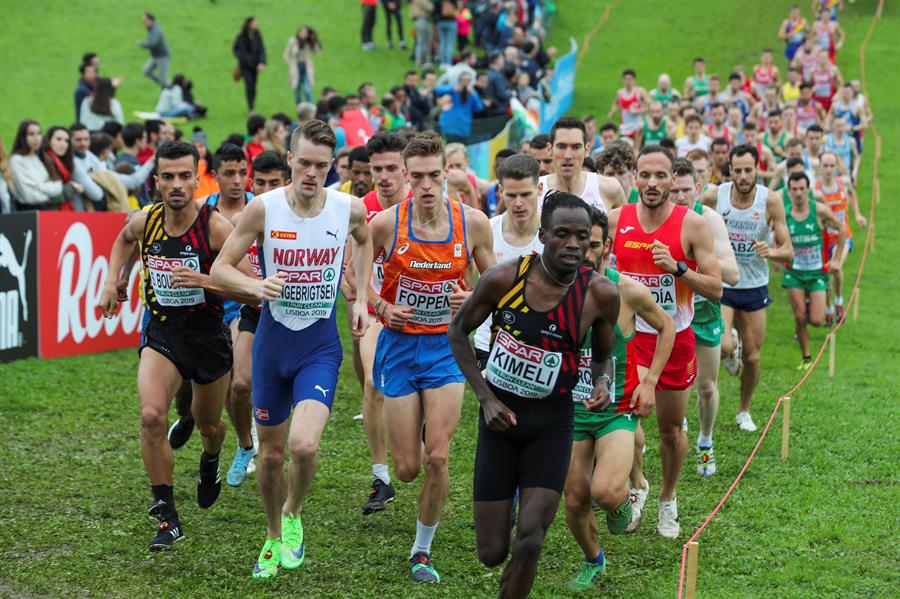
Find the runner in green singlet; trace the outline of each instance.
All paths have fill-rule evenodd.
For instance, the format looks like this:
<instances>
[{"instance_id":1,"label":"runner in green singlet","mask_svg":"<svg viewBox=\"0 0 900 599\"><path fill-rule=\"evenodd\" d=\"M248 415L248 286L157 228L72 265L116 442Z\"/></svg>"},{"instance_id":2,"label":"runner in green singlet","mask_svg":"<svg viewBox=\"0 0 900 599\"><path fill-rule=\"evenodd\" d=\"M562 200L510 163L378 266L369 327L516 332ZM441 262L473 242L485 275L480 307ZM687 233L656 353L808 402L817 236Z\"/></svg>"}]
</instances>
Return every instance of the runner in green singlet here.
<instances>
[{"instance_id":1,"label":"runner in green singlet","mask_svg":"<svg viewBox=\"0 0 900 599\"><path fill-rule=\"evenodd\" d=\"M608 266L610 247L607 216L593 209L590 247L585 258L597 272L603 273L619 287L620 309L615 329L615 343L613 347L614 379L611 385L611 404L600 412L589 411L583 403L590 398L593 387L590 366L592 358L590 334L582 347L577 383L572 394L574 405L574 441L565 489L566 503L566 522L585 555L580 572L570 584L570 588L585 589L593 586L606 569L605 555L599 544L597 523L591 511L591 498L606 512L607 526L611 534L622 534L632 520L632 506L626 483L633 459L634 437L640 416L649 415L655 403L655 384L663 369L674 344L675 330L674 323L656 302L648 289L635 279L622 275ZM639 383L635 364L626 365L626 344L634 335L636 315L642 317L656 330L659 337L649 372Z\"/></svg>"},{"instance_id":2,"label":"runner in green singlet","mask_svg":"<svg viewBox=\"0 0 900 599\"><path fill-rule=\"evenodd\" d=\"M686 79L684 87L684 97L694 100L709 94L710 77L705 74L705 60L701 57L696 57L693 62L694 74Z\"/></svg>"},{"instance_id":3,"label":"runner in green singlet","mask_svg":"<svg viewBox=\"0 0 900 599\"><path fill-rule=\"evenodd\" d=\"M667 125L665 117L663 103L657 100L651 102L649 109L649 114L644 116L644 122L641 145L659 144L666 136L667 130Z\"/></svg>"}]
</instances>

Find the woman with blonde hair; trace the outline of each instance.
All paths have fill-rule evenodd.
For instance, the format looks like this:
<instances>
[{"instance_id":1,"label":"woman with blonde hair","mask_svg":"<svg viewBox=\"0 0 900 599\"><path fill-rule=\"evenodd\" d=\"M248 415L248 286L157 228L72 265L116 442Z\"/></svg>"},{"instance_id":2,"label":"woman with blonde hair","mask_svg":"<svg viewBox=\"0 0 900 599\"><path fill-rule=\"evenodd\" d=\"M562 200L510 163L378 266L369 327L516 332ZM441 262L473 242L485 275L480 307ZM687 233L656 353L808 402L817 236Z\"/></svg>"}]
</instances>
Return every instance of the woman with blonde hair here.
<instances>
[{"instance_id":1,"label":"woman with blonde hair","mask_svg":"<svg viewBox=\"0 0 900 599\"><path fill-rule=\"evenodd\" d=\"M281 120L272 118L265 121L265 132L262 144L266 150L274 151L280 155L286 155L286 151L287 128Z\"/></svg>"},{"instance_id":2,"label":"woman with blonde hair","mask_svg":"<svg viewBox=\"0 0 900 599\"><path fill-rule=\"evenodd\" d=\"M296 104L313 101L314 70L313 55L321 50L321 44L315 29L305 25L299 28L295 35L288 40L283 57L288 66L289 74L289 84L294 90Z\"/></svg>"}]
</instances>

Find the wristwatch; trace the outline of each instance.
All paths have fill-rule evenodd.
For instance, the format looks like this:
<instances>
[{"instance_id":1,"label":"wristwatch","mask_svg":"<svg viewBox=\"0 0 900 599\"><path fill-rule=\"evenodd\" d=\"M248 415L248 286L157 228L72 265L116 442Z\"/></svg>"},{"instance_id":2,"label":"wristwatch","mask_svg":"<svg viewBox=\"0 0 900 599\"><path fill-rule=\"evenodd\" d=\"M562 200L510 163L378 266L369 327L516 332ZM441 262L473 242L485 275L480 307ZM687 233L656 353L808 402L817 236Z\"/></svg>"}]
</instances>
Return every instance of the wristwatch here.
<instances>
[{"instance_id":1,"label":"wristwatch","mask_svg":"<svg viewBox=\"0 0 900 599\"><path fill-rule=\"evenodd\" d=\"M689 269L687 265L684 261L677 261L677 270L673 273L675 277L680 277L686 273Z\"/></svg>"}]
</instances>

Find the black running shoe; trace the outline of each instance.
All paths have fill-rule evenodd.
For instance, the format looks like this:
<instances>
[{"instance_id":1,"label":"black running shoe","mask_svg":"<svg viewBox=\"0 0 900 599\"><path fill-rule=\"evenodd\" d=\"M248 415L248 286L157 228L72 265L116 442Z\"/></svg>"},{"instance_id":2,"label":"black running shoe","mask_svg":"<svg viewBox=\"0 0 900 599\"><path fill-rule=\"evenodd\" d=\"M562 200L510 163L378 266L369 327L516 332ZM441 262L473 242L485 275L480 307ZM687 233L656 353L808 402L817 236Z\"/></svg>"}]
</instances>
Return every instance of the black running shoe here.
<instances>
[{"instance_id":1,"label":"black running shoe","mask_svg":"<svg viewBox=\"0 0 900 599\"><path fill-rule=\"evenodd\" d=\"M208 466L204 466L203 461L206 454L202 454L197 491L197 499L199 507L206 509L213 505L219 496L221 489L221 482L217 457L214 464Z\"/></svg>"},{"instance_id":2,"label":"black running shoe","mask_svg":"<svg viewBox=\"0 0 900 599\"><path fill-rule=\"evenodd\" d=\"M185 445L190 438L195 427L194 420L186 418L178 418L171 426L168 432L168 439L172 449L178 449Z\"/></svg>"},{"instance_id":3,"label":"black running shoe","mask_svg":"<svg viewBox=\"0 0 900 599\"><path fill-rule=\"evenodd\" d=\"M434 567L430 559L430 555L423 552L418 552L411 557L409 561L411 569L411 577L414 582L427 583L440 583L440 576Z\"/></svg>"},{"instance_id":4,"label":"black running shoe","mask_svg":"<svg viewBox=\"0 0 900 599\"><path fill-rule=\"evenodd\" d=\"M171 550L175 542L182 541L185 537L183 531L177 518L167 519L160 518L156 535L149 545L150 551L162 551Z\"/></svg>"},{"instance_id":5,"label":"black running shoe","mask_svg":"<svg viewBox=\"0 0 900 599\"><path fill-rule=\"evenodd\" d=\"M395 490L391 483L386 484L380 478L375 478L373 482L369 497L363 509L363 514L366 515L376 512L384 511L387 503L391 502L395 500Z\"/></svg>"}]
</instances>

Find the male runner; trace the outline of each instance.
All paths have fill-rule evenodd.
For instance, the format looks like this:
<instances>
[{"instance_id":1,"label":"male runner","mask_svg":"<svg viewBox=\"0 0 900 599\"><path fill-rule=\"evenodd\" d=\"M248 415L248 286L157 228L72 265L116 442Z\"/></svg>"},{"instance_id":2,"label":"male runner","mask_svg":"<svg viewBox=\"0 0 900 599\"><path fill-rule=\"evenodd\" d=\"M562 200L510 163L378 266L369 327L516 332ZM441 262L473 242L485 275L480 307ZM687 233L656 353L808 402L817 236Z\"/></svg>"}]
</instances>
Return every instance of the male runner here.
<instances>
[{"instance_id":1,"label":"male runner","mask_svg":"<svg viewBox=\"0 0 900 599\"><path fill-rule=\"evenodd\" d=\"M616 112L620 113L620 124L619 131L621 136L636 138L643 126L643 115L646 111L650 102L650 97L644 88L636 85L636 72L632 69L626 69L622 74L623 87L617 90L616 97L606 117L611 119Z\"/></svg>"},{"instance_id":2,"label":"male runner","mask_svg":"<svg viewBox=\"0 0 900 599\"><path fill-rule=\"evenodd\" d=\"M732 334L732 323L741 337L743 371L741 375L740 407L735 419L741 429L752 433L757 429L748 410L760 375L760 351L765 338L766 314L765 309L771 302L768 295L769 259L783 263L789 262L794 254L785 223L784 204L776 194L770 194L766 188L757 184L757 165L759 157L755 147L748 145L738 145L730 151L730 165L733 182L723 184L704 193L701 200L705 205L715 209L724 219L740 272L740 281L734 286L726 285L722 298L723 336L721 342L722 358L729 357L736 348L736 342ZM769 229L774 230L774 246L769 245Z\"/></svg>"},{"instance_id":3,"label":"male runner","mask_svg":"<svg viewBox=\"0 0 900 599\"><path fill-rule=\"evenodd\" d=\"M710 300L698 294L694 294L694 315L691 325L696 337L698 410L700 429L696 445L698 474L708 477L717 473L713 444L713 430L719 405L719 394L717 384L721 351L722 320L720 302ZM727 230L721 216L713 209L703 206L697 199L701 192L701 186L692 164L688 161L675 159L674 177L669 197L674 204L684 206L700 215L705 219L713 237L714 249L719 265L723 282L732 285L737 284L740 275L734 253L730 244Z\"/></svg>"},{"instance_id":4,"label":"male runner","mask_svg":"<svg viewBox=\"0 0 900 599\"><path fill-rule=\"evenodd\" d=\"M361 338L354 339L353 348L360 358L364 375L363 380L363 423L371 457L373 482L363 511L365 515L384 510L387 503L394 501L395 495L387 464L387 435L384 414L384 397L375 384L372 374L375 356L376 343L383 326L370 307L369 312L369 327ZM407 174L402 155L405 143L396 133L380 132L368 140L366 147L375 188L362 198L367 211L367 221L371 221L381 211L391 207L410 197ZM373 266L371 285L374 293L381 293L384 279L384 254L379 251ZM348 269L348 273L342 286L352 302L352 285L354 278L352 269Z\"/></svg>"},{"instance_id":5,"label":"male runner","mask_svg":"<svg viewBox=\"0 0 900 599\"><path fill-rule=\"evenodd\" d=\"M352 335L361 336L367 327L365 304L372 259L371 243L362 200L322 187L332 164L336 139L332 130L323 121L311 120L292 133L288 160L292 170L292 185L267 192L249 203L212 269L214 279L225 288L246 293L265 301L253 345L252 376L254 415L260 440L257 475L267 520L267 538L251 574L262 579L276 575L279 565L291 569L299 567L305 558L305 545L300 514L317 468L319 442L331 410L343 351L335 322L334 304L339 288L344 247L349 235L353 238L354 267L359 276L351 326ZM263 279L241 274L234 267L256 241ZM284 499L284 456L286 445L290 452L287 493Z\"/></svg>"},{"instance_id":6,"label":"male runner","mask_svg":"<svg viewBox=\"0 0 900 599\"><path fill-rule=\"evenodd\" d=\"M540 176L542 177L550 174L554 171L553 164L553 148L548 135L540 134L531 139L529 149L526 153L538 161L540 165Z\"/></svg>"},{"instance_id":7,"label":"male runner","mask_svg":"<svg viewBox=\"0 0 900 599\"><path fill-rule=\"evenodd\" d=\"M596 272L602 272L618 286L620 302L613 352L614 376L610 386L611 404L600 412L589 411L584 404L590 400L593 379L591 372L592 350L588 338L581 352L578 381L573 392L575 430L571 458L565 488L567 525L586 556L579 573L570 584L570 588L587 589L593 586L606 569L605 557L598 541L599 528L591 510L591 498L606 512L606 524L611 534L622 534L632 519L632 505L626 483L633 463L636 431L640 417L649 415L655 404L655 388L673 346L675 335L674 322L656 302L649 290L642 284L609 267L610 242L607 216L592 209L591 244L586 256L587 261ZM633 363L626 365L626 343L634 337L636 316L641 316L656 331L659 338L648 373L639 383Z\"/></svg>"},{"instance_id":8,"label":"male runner","mask_svg":"<svg viewBox=\"0 0 900 599\"><path fill-rule=\"evenodd\" d=\"M827 255L832 261L832 267L829 272L828 304L826 308L826 319L832 320L836 317L838 322L844 317L842 289L843 291L843 274L842 267L853 248L853 235L847 208L852 208L855 222L860 227L867 227L867 219L861 214L855 189L849 179L839 177L837 173L840 163L836 154L829 150L820 154L820 164L821 178L816 181L815 190L822 194L823 203L829 207L842 225L846 235L845 243L838 244L839 228L825 228L825 239Z\"/></svg>"},{"instance_id":9,"label":"male runner","mask_svg":"<svg viewBox=\"0 0 900 599\"><path fill-rule=\"evenodd\" d=\"M597 161L596 165L599 172L608 177L615 178L621 186L629 204L639 202L639 195L634 185L633 173L635 164L634 152L625 142L619 141L611 144L602 151Z\"/></svg>"},{"instance_id":10,"label":"male runner","mask_svg":"<svg viewBox=\"0 0 900 599\"><path fill-rule=\"evenodd\" d=\"M643 127L641 138L641 145L657 144L663 140L666 136L667 130L667 123L665 117L663 103L655 99L650 102L648 114L644 116Z\"/></svg>"},{"instance_id":11,"label":"male runner","mask_svg":"<svg viewBox=\"0 0 900 599\"><path fill-rule=\"evenodd\" d=\"M152 316L139 351L138 392L141 408L141 452L155 498L149 513L159 519L157 533L149 545L151 551L167 550L185 537L173 497L174 456L166 437L166 419L171 399L186 378L193 381L193 416L203 440L196 499L201 508L211 508L221 490L218 463L226 428L220 414L228 390L228 377L232 364L231 341L223 321L222 295L227 292L211 280L208 274L212 263L232 229L230 222L211 207L194 203L193 195L198 183L197 172L199 156L194 146L181 142L166 142L157 148L155 184L162 201L148 210L135 213L119 233L111 251L109 276L104 285L99 307L108 318L116 312L118 294L116 283L122 269L140 242L144 276L144 297ZM236 299L253 301L249 294L228 294Z\"/></svg>"},{"instance_id":12,"label":"male runner","mask_svg":"<svg viewBox=\"0 0 900 599\"><path fill-rule=\"evenodd\" d=\"M373 371L376 386L385 396L384 409L389 443L397 477L408 484L416 479L424 464L425 473L419 496L415 541L410 551L411 575L415 582L436 583L441 580L430 559L432 541L449 487L448 461L451 437L459 421L465 378L453 360L446 333L452 314L469 294L460 287L467 269L473 261L480 273L494 263L490 225L483 212L443 198L443 187L447 171L442 140L437 136L425 134L414 137L402 152L414 198L380 212L371 222L374 250L384 254L384 279L381 294L372 293L369 302L385 325L378 339Z\"/></svg>"},{"instance_id":13,"label":"male runner","mask_svg":"<svg viewBox=\"0 0 900 599\"><path fill-rule=\"evenodd\" d=\"M550 136L553 149L554 165L554 173L540 178L543 195L537 204L540 213L544 199L553 191L565 191L579 197L589 205L593 206L604 212L624 204L626 198L620 184L613 178L583 171L583 166L587 153L586 147L587 137L586 128L581 120L573 117L562 117L552 126Z\"/></svg>"},{"instance_id":14,"label":"male runner","mask_svg":"<svg viewBox=\"0 0 900 599\"><path fill-rule=\"evenodd\" d=\"M695 292L715 301L721 297L721 274L709 228L702 216L667 201L672 183L673 158L663 147L652 145L644 147L638 155L636 181L641 201L610 212L609 221L619 272L640 281L650 289L658 303L675 320L676 336L673 351L656 387L658 392L657 417L661 440L660 446L663 480L659 495L658 534L675 539L680 533L676 497L676 484L687 450L687 442L682 428L690 390L696 378L695 337L690 325L693 315L693 296ZM650 367L657 338L654 329L639 318L634 339L629 346L629 362L634 358L639 378L643 379Z\"/></svg>"},{"instance_id":15,"label":"male runner","mask_svg":"<svg viewBox=\"0 0 900 599\"><path fill-rule=\"evenodd\" d=\"M531 589L546 533L555 516L568 469L573 437L573 389L577 384L580 349L588 329L592 329L591 385L586 407L599 410L607 407L614 368L611 355L620 302L614 284L583 264L590 239L590 208L578 197L564 191L550 196L541 216L540 241L545 245L541 254L532 254L502 263L483 276L453 322L449 333L453 352L480 404L479 428L473 491L476 537L480 562L491 568L502 564L510 552L510 517L517 488L520 492L520 511L510 559L500 580L499 597L526 597ZM481 373L467 336L487 317L491 317L491 349L484 377Z\"/></svg>"},{"instance_id":16,"label":"male runner","mask_svg":"<svg viewBox=\"0 0 900 599\"><path fill-rule=\"evenodd\" d=\"M787 292L794 315L796 332L800 346L802 359L799 370L808 370L812 362L809 349L808 323L818 327L825 325L825 297L828 284L828 273L840 268L841 254L836 254L826 265L822 233L827 226L837 230L838 247L842 247L846 237L846 229L827 205L809 198L809 180L803 172L790 175L787 186L791 201L790 207L786 214L786 221L794 251L793 258L786 268L782 283Z\"/></svg>"}]
</instances>

